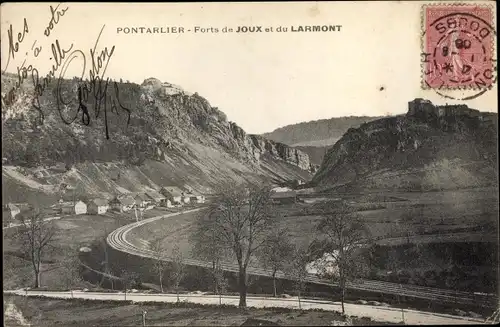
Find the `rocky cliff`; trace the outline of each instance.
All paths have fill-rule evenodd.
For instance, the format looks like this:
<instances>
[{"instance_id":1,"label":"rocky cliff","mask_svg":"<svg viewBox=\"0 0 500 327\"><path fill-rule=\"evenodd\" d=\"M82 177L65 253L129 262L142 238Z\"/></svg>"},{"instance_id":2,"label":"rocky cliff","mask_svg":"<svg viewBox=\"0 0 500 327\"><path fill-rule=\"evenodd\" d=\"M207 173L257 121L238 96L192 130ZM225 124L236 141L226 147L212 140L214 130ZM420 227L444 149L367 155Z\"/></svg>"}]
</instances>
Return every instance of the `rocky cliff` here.
<instances>
[{"instance_id":1,"label":"rocky cliff","mask_svg":"<svg viewBox=\"0 0 500 327\"><path fill-rule=\"evenodd\" d=\"M321 188L352 189L382 189L423 190L450 189L498 185L497 150L498 134L497 113L481 113L463 106L435 106L427 100L417 99L409 103L409 114L376 120L348 130L342 137L328 152L311 183Z\"/></svg>"},{"instance_id":2,"label":"rocky cliff","mask_svg":"<svg viewBox=\"0 0 500 327\"><path fill-rule=\"evenodd\" d=\"M169 185L187 184L201 191L208 191L216 184L223 181L254 181L263 180L279 182L295 178L310 179L310 165L308 156L301 151L256 135L249 135L233 122L229 122L224 114L199 95L186 92L181 87L152 78L148 79L141 85L130 83L110 83L106 88L87 83L83 88L77 88L82 83L77 80L63 80L58 89L54 80L39 95L27 80L16 90L16 76L2 74L2 129L4 177L33 191L56 190L62 182L84 184L84 191L97 194L101 192L135 191ZM50 170L60 162L67 170L58 175ZM79 109L78 92L82 92L83 101L89 116L84 115L84 109ZM43 177L35 177L35 171L44 169ZM38 105L38 110L32 106L34 99ZM114 178L117 171L122 173L118 179Z\"/></svg>"},{"instance_id":3,"label":"rocky cliff","mask_svg":"<svg viewBox=\"0 0 500 327\"><path fill-rule=\"evenodd\" d=\"M382 117L354 116L349 117L339 117L299 123L282 127L275 130L273 132L262 134L262 136L268 139L291 146L307 154L312 165L312 170L316 170L323 160L324 156L329 148L338 141L349 128L358 127L362 124Z\"/></svg>"}]
</instances>

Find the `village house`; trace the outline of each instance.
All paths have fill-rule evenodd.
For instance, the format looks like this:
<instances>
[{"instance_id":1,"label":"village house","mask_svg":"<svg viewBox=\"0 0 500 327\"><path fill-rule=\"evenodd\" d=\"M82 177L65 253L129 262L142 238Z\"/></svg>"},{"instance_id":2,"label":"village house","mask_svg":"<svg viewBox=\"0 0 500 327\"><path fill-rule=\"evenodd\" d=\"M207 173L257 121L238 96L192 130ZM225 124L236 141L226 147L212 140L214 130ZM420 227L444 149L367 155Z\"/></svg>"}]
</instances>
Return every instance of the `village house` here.
<instances>
[{"instance_id":1,"label":"village house","mask_svg":"<svg viewBox=\"0 0 500 327\"><path fill-rule=\"evenodd\" d=\"M190 194L186 193L187 192L182 192L182 196L181 197L182 203L187 204L189 204L191 199Z\"/></svg>"},{"instance_id":2,"label":"village house","mask_svg":"<svg viewBox=\"0 0 500 327\"><path fill-rule=\"evenodd\" d=\"M8 204L3 206L3 217L5 221L5 219L14 220L18 214L20 214L21 211L19 207L12 203L8 203Z\"/></svg>"},{"instance_id":3,"label":"village house","mask_svg":"<svg viewBox=\"0 0 500 327\"><path fill-rule=\"evenodd\" d=\"M183 193L178 187L172 186L166 186L168 187L163 187L160 191L160 193L164 195L166 199L170 200L172 204L176 205L178 204L182 204L182 201Z\"/></svg>"},{"instance_id":4,"label":"village house","mask_svg":"<svg viewBox=\"0 0 500 327\"><path fill-rule=\"evenodd\" d=\"M42 179L44 176L43 172L40 168L34 172L34 177L37 178Z\"/></svg>"},{"instance_id":5,"label":"village house","mask_svg":"<svg viewBox=\"0 0 500 327\"><path fill-rule=\"evenodd\" d=\"M92 200L91 200L88 205L88 212L92 214L96 214L98 215L106 213L109 208L108 201L104 199L97 198Z\"/></svg>"},{"instance_id":6,"label":"village house","mask_svg":"<svg viewBox=\"0 0 500 327\"><path fill-rule=\"evenodd\" d=\"M278 204L285 204L296 203L297 201L297 195L295 191L286 191L284 192L272 192L271 195L271 199L273 203Z\"/></svg>"},{"instance_id":7,"label":"village house","mask_svg":"<svg viewBox=\"0 0 500 327\"><path fill-rule=\"evenodd\" d=\"M51 167L50 169L55 173L65 173L67 171L65 163L57 163L56 165Z\"/></svg>"},{"instance_id":8,"label":"village house","mask_svg":"<svg viewBox=\"0 0 500 327\"><path fill-rule=\"evenodd\" d=\"M158 192L156 191L149 191L145 193L154 203L159 204L166 200L166 197Z\"/></svg>"},{"instance_id":9,"label":"village house","mask_svg":"<svg viewBox=\"0 0 500 327\"><path fill-rule=\"evenodd\" d=\"M134 198L136 206L137 206L140 208L145 208L149 206L152 202L152 198L151 200L145 193L137 193L135 197Z\"/></svg>"},{"instance_id":10,"label":"village house","mask_svg":"<svg viewBox=\"0 0 500 327\"><path fill-rule=\"evenodd\" d=\"M294 179L290 181L292 182L288 184L293 188L296 188L300 186L305 184L305 182L303 180L299 179Z\"/></svg>"},{"instance_id":11,"label":"village house","mask_svg":"<svg viewBox=\"0 0 500 327\"><path fill-rule=\"evenodd\" d=\"M197 193L196 192L192 192L187 195L190 197L190 201L197 203L204 203L205 201L205 196Z\"/></svg>"},{"instance_id":12,"label":"village house","mask_svg":"<svg viewBox=\"0 0 500 327\"><path fill-rule=\"evenodd\" d=\"M26 202L21 202L23 203L11 203L20 209L21 213L23 213L27 211L32 211L34 209L33 205L30 204Z\"/></svg>"},{"instance_id":13,"label":"village house","mask_svg":"<svg viewBox=\"0 0 500 327\"><path fill-rule=\"evenodd\" d=\"M171 200L166 198L165 199L161 201L160 206L170 208L176 207L175 206Z\"/></svg>"},{"instance_id":14,"label":"village house","mask_svg":"<svg viewBox=\"0 0 500 327\"><path fill-rule=\"evenodd\" d=\"M74 207L72 202L63 202L58 204L57 209L58 213L64 215L72 214L74 211Z\"/></svg>"},{"instance_id":15,"label":"village house","mask_svg":"<svg viewBox=\"0 0 500 327\"><path fill-rule=\"evenodd\" d=\"M84 202L80 201L75 202L64 202L60 203L60 213L63 214L74 214L78 215L87 213L87 206Z\"/></svg>"},{"instance_id":16,"label":"village house","mask_svg":"<svg viewBox=\"0 0 500 327\"><path fill-rule=\"evenodd\" d=\"M133 197L129 196L117 196L109 202L109 205L112 210L120 212L127 212L133 209L135 205L135 201Z\"/></svg>"}]
</instances>

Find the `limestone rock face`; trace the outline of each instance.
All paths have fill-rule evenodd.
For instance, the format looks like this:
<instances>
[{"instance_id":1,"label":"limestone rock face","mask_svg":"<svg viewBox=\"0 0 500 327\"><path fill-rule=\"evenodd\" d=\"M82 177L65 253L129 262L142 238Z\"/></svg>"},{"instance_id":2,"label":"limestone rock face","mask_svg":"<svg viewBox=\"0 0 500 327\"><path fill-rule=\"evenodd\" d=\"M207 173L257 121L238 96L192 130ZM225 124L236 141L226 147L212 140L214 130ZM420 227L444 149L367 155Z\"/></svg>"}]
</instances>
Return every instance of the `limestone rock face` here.
<instances>
[{"instance_id":1,"label":"limestone rock face","mask_svg":"<svg viewBox=\"0 0 500 327\"><path fill-rule=\"evenodd\" d=\"M374 188L412 190L432 190L490 186L497 184L498 172L496 167L497 153L498 118L496 113L480 112L462 105L452 106L434 106L430 101L419 99L409 102L408 114L384 118L363 124L358 128L350 128L336 144L329 150L311 183L324 188L349 187L363 189Z\"/></svg>"},{"instance_id":2,"label":"limestone rock face","mask_svg":"<svg viewBox=\"0 0 500 327\"><path fill-rule=\"evenodd\" d=\"M51 165L58 162L66 163L70 166L87 162L122 163L134 166L148 166L148 175L155 161L168 168L169 179L193 180L202 187L209 187L223 181L246 181L260 179L266 180L275 179L283 181L294 179L309 180L311 176L309 158L305 153L283 144L270 141L260 136L250 135L235 123L228 121L225 114L197 93L192 94L173 84L163 82L154 78L149 78L140 85L132 83L118 83L107 88L109 101L105 117L103 106L91 95L86 103L91 118L89 125L81 124L81 114L71 107L65 108L67 117L77 114L77 119L69 124L63 123L57 110L45 110L57 106L55 96L56 83L50 84L39 99L44 113L43 124L39 122L39 113L30 106L30 101L20 101L24 99L31 99L32 90L28 85L17 90L10 103L2 103L3 162L15 166L30 166ZM78 80L63 80L60 88L67 90L65 98L76 97L72 90L76 88ZM2 77L2 83L8 93L9 86L15 82L16 77L5 73ZM2 86L2 96L6 95ZM114 93L117 88L119 94Z\"/></svg>"},{"instance_id":3,"label":"limestone rock face","mask_svg":"<svg viewBox=\"0 0 500 327\"><path fill-rule=\"evenodd\" d=\"M310 170L311 168L309 157L307 154L295 148L286 145L282 143L272 141L258 135L250 135L253 144L260 155L267 153L275 158L280 159L288 163L296 166L304 170Z\"/></svg>"}]
</instances>

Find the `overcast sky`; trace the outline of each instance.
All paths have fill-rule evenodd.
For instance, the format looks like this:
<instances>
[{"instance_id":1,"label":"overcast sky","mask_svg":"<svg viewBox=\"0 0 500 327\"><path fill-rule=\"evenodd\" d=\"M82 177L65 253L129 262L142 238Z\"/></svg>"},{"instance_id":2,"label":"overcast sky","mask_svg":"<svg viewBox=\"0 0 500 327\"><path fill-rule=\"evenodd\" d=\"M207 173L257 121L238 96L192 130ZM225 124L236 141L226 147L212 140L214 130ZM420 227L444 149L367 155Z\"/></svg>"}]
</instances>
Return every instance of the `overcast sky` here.
<instances>
[{"instance_id":1,"label":"overcast sky","mask_svg":"<svg viewBox=\"0 0 500 327\"><path fill-rule=\"evenodd\" d=\"M420 38L420 2L308 3L159 4L96 4L76 3L60 4L58 10L69 8L53 27L48 37L43 33L51 21L50 4L1 4L1 39L2 71L15 72L24 60L46 75L54 63L50 45L58 40L62 49L82 49L90 65L90 54L101 29L105 25L97 49L98 53L106 47L116 46L106 71L107 77L141 83L145 78L155 77L163 81L179 85L187 91L197 92L250 133L264 133L285 125L307 121L342 116L399 114L407 111L407 102L417 97L427 98L438 104L451 103L430 91L421 91ZM240 25L268 27L310 25L342 25L340 32L294 33L221 33L224 26L235 28ZM197 26L205 28L218 28L220 33L148 34L127 35L117 33L117 28L174 26L192 30ZM466 104L483 111L497 111L496 85L493 90ZM22 32L25 17L29 28L15 55L5 66L9 56L8 29L12 23L15 42L18 32ZM82 63L71 66L66 75L77 75L77 70L70 72ZM32 51L39 46L43 47L36 59Z\"/></svg>"}]
</instances>

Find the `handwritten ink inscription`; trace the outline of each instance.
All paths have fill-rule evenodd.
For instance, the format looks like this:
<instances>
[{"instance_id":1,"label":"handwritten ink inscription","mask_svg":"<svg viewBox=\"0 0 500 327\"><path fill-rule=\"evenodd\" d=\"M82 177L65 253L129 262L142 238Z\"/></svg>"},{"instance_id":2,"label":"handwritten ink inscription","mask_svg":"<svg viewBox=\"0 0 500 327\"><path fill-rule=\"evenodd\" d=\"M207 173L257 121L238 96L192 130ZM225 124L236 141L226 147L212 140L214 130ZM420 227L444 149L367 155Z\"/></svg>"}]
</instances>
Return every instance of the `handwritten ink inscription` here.
<instances>
[{"instance_id":1,"label":"handwritten ink inscription","mask_svg":"<svg viewBox=\"0 0 500 327\"><path fill-rule=\"evenodd\" d=\"M7 64L6 66L8 66L11 58L15 60L15 55L19 50L20 45L24 40L25 37L28 32L29 34L29 29L28 24L26 18L24 18L23 33L19 32L17 35L17 41L14 42L14 36L13 27L11 23L8 30L8 40L9 46Z\"/></svg>"},{"instance_id":2,"label":"handwritten ink inscription","mask_svg":"<svg viewBox=\"0 0 500 327\"><path fill-rule=\"evenodd\" d=\"M69 8L67 6L66 8L59 11L58 9L60 5L60 4L54 9L51 5L50 7L51 15L51 19L49 23L44 32L44 34L46 37L50 36L51 30L58 24L60 17L64 16L64 15Z\"/></svg>"},{"instance_id":3,"label":"handwritten ink inscription","mask_svg":"<svg viewBox=\"0 0 500 327\"><path fill-rule=\"evenodd\" d=\"M124 113L127 121L127 126L130 124L131 110L123 105L119 97L119 85L105 76L106 71L115 50L115 46L110 47L106 46L101 50L99 46L99 41L105 26L102 27L93 48L87 53L79 49L75 49L74 44L65 45L58 39L51 43L50 50L51 69L45 76L41 75L37 67L27 62L27 57L17 69L17 79L12 88L3 98L4 103L8 105L15 101L16 93L26 80L30 80L34 88L31 105L38 113L40 122L44 123L45 113L51 108L44 108L40 100L48 89L52 90L56 82L55 93L58 115L65 124L73 124L81 114L81 123L86 126L90 126L93 116L96 120L103 115L106 139L109 139L108 113L113 113L117 115ZM7 68L11 58L15 59L22 46L24 46L26 36L30 33L28 22L25 18L22 32L18 32L15 38L14 29L11 23L8 31L9 41L9 55L4 73ZM68 11L69 7L61 9L59 4L55 8L50 6L50 19L43 32L45 37L50 37L62 19ZM65 79L67 71L70 66L79 69L79 62L81 66L81 78L70 80ZM31 48L34 57L38 57L43 50L42 46L35 47L37 40L35 40ZM88 110L93 108L93 114Z\"/></svg>"},{"instance_id":4,"label":"handwritten ink inscription","mask_svg":"<svg viewBox=\"0 0 500 327\"><path fill-rule=\"evenodd\" d=\"M86 103L91 94L94 98L95 102L94 107L95 118L99 117L102 109L104 115L104 119L106 138L109 139L108 108L114 113L119 115L121 110L127 117L127 126L130 122L131 110L123 105L120 101L119 96L119 90L117 82L112 81L108 78L104 78L108 64L115 50L115 45L110 48L106 47L97 54L96 49L98 45L104 26L103 26L96 41L93 49L90 49L90 62L91 66L88 72L89 79L82 79L86 72L87 58L82 50L74 50L69 56L62 68L60 77L57 86L57 106L61 119L67 124L73 123L77 118L80 112L82 116L82 122L85 126L90 124L91 118ZM62 93L63 88L62 84L66 71L72 63L77 63L80 58L82 70L82 75L78 82L78 103L74 104L74 99L66 99ZM75 111L72 116L67 113L62 109L70 107L75 104Z\"/></svg>"}]
</instances>

